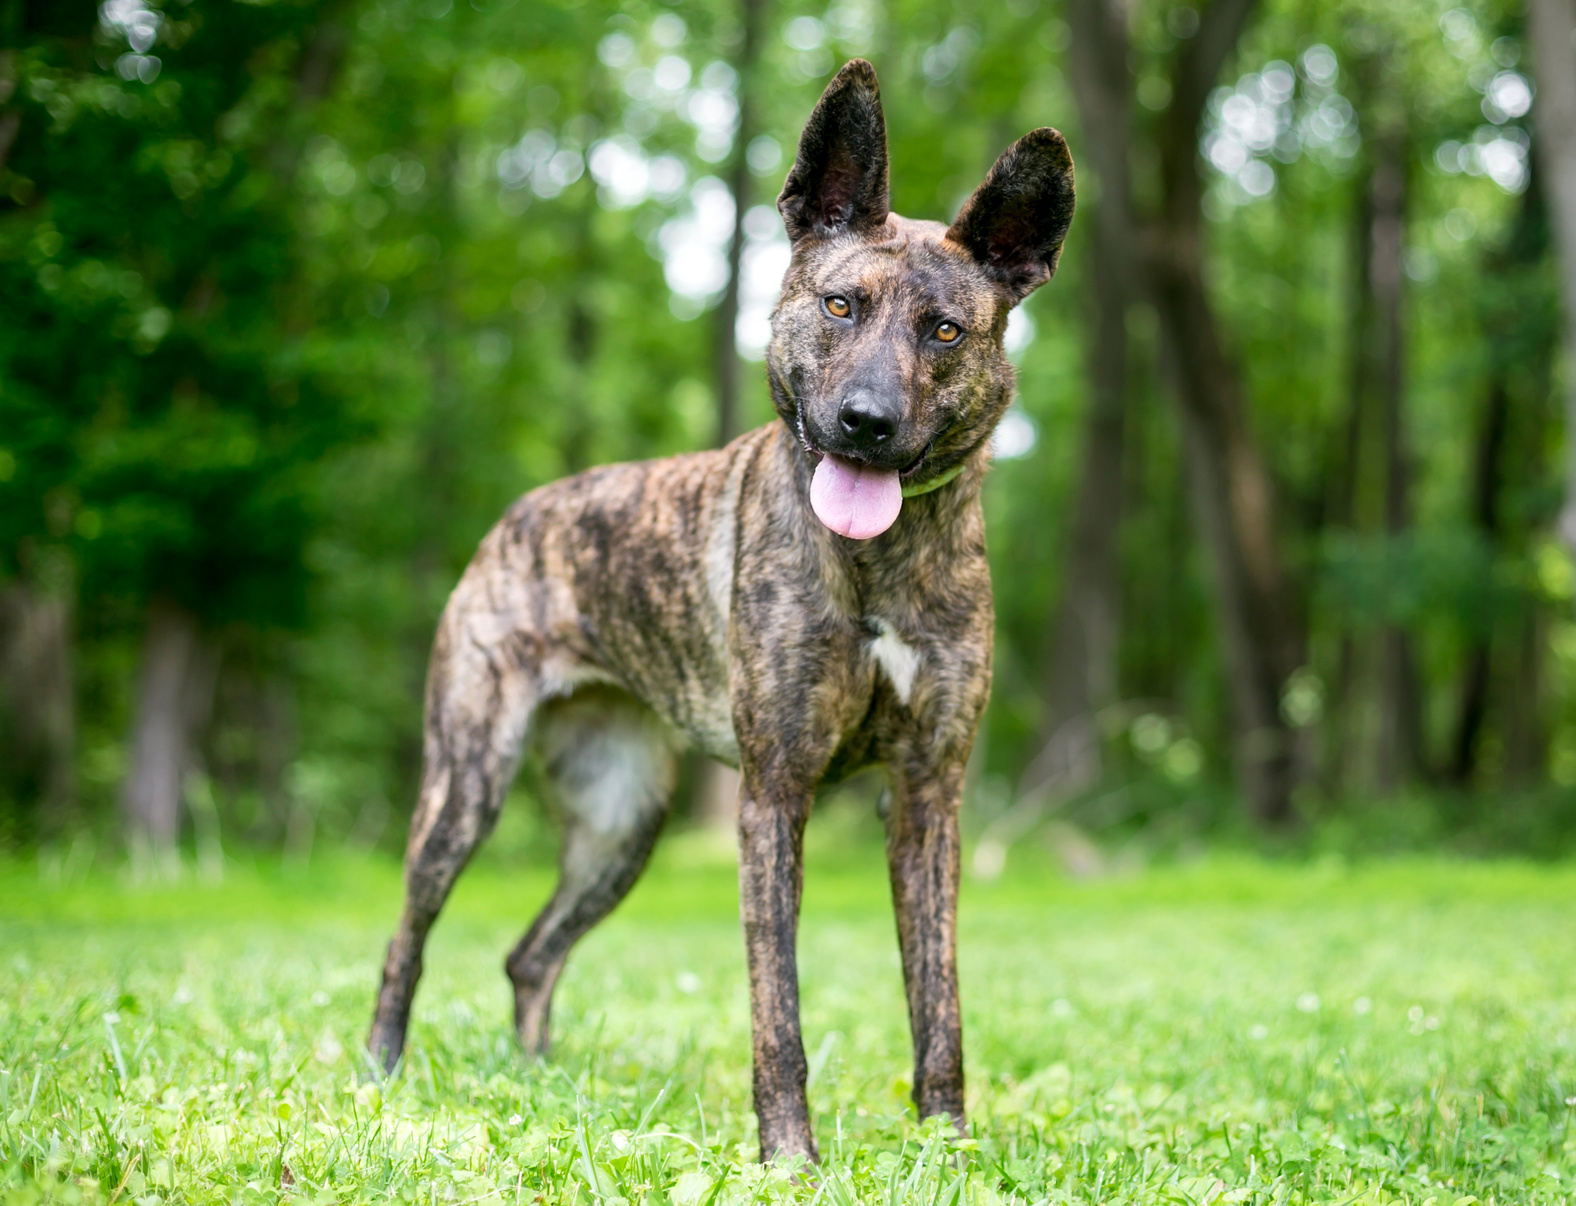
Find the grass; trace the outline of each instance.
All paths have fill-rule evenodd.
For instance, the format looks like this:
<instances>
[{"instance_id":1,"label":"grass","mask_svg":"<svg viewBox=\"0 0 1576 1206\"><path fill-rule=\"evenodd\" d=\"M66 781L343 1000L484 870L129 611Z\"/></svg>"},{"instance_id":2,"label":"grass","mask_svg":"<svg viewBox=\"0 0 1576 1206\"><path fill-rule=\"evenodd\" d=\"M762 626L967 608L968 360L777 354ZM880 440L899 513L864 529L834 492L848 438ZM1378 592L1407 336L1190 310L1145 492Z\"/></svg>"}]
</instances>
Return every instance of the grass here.
<instances>
[{"instance_id":1,"label":"grass","mask_svg":"<svg viewBox=\"0 0 1576 1206\"><path fill-rule=\"evenodd\" d=\"M224 882L135 887L113 871L0 862L0 1202L667 1202L689 1206L755 1201L982 1203L1420 1203L1569 1203L1576 1180L1576 994L1572 920L1576 867L1421 860L1360 865L1214 860L1078 884L1030 863L965 888L960 938L972 1133L966 1141L915 1121L909 1104L906 1020L880 851L835 818L813 823L801 952L805 1029L823 1171L798 1178L753 1163L747 1001L731 865L705 835L675 835L626 906L577 950L558 992L555 1059L533 1066L512 1045L500 959L552 885L546 871L485 862L468 873L433 938L404 1070L380 1085L357 1076L378 961L398 904L397 869L382 860L335 857L301 868L229 866Z\"/></svg>"}]
</instances>

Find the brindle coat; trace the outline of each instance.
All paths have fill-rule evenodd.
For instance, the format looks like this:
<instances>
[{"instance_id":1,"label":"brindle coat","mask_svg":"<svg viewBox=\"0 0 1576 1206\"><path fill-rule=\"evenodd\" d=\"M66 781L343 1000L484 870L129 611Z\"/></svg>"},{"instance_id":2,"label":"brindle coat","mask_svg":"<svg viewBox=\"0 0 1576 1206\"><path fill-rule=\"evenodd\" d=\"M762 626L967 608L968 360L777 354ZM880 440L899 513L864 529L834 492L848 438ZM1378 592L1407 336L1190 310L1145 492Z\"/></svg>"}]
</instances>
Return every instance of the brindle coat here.
<instances>
[{"instance_id":1,"label":"brindle coat","mask_svg":"<svg viewBox=\"0 0 1576 1206\"><path fill-rule=\"evenodd\" d=\"M742 771L739 823L741 905L751 988L755 1099L762 1156L817 1156L807 1106L794 945L802 882L802 834L817 785L879 762L889 778L888 857L915 1054L914 1099L920 1115L946 1114L963 1126L964 1089L955 948L959 801L965 765L990 685L993 614L979 494L993 431L1014 386L1001 344L1009 309L1052 275L1073 213L1073 164L1059 133L1037 129L1006 151L950 228L889 214L885 130L874 69L857 59L839 71L811 116L778 205L794 245L767 357L772 394L781 419L710 452L592 470L526 494L486 537L443 612L428 673L423 781L407 847L405 909L388 952L368 1049L388 1069L400 1058L427 933L461 869L494 823L529 736L557 790L565 824L558 889L507 960L519 1037L529 1052L546 1052L551 992L573 944L622 899L640 875L666 815L676 743L685 739ZM822 452L901 471L910 489L952 478L906 500L894 526L868 542L839 537L816 520L807 497ZM874 437L860 417L891 417ZM942 322L962 333L943 343Z\"/></svg>"}]
</instances>

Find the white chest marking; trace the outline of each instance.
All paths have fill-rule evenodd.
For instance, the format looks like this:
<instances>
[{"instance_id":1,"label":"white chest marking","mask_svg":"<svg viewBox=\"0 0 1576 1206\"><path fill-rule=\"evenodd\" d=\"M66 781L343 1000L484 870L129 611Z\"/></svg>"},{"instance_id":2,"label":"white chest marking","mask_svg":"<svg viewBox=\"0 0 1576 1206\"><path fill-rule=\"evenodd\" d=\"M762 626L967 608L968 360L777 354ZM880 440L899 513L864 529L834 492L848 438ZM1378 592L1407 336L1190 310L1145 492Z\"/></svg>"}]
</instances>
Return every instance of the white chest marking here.
<instances>
[{"instance_id":1,"label":"white chest marking","mask_svg":"<svg viewBox=\"0 0 1576 1206\"><path fill-rule=\"evenodd\" d=\"M879 618L871 618L879 634L869 645L870 652L891 683L901 703L906 707L911 701L914 680L921 661L920 652L904 642L888 622Z\"/></svg>"}]
</instances>

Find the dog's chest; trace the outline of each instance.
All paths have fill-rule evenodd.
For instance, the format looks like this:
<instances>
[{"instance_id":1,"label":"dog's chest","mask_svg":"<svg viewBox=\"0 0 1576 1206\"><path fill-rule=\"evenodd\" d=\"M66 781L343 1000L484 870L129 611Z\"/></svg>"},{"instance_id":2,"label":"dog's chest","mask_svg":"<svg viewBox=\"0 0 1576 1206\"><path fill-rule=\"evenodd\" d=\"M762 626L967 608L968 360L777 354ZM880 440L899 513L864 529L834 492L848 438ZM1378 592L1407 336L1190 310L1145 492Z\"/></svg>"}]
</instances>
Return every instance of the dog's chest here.
<instances>
[{"instance_id":1,"label":"dog's chest","mask_svg":"<svg viewBox=\"0 0 1576 1206\"><path fill-rule=\"evenodd\" d=\"M891 687L900 704L908 708L912 703L916 678L923 667L924 659L920 648L904 639L891 623L880 617L867 617L866 624L876 635L865 644L866 652L873 661L877 671Z\"/></svg>"}]
</instances>

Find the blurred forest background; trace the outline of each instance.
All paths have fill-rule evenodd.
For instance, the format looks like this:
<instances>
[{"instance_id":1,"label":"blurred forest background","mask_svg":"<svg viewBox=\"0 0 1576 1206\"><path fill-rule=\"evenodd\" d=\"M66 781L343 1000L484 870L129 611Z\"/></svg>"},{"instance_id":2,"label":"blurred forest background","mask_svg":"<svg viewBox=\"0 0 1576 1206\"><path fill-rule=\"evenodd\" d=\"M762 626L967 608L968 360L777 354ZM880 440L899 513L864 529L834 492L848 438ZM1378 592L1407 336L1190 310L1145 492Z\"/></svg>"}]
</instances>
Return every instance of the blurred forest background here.
<instances>
[{"instance_id":1,"label":"blurred forest background","mask_svg":"<svg viewBox=\"0 0 1576 1206\"><path fill-rule=\"evenodd\" d=\"M787 245L773 205L803 120L836 64L864 54L882 75L898 212L946 221L1011 139L1043 123L1063 129L1078 161L1080 208L1059 276L1015 317L1008 343L1021 377L986 494L999 623L996 686L966 799L975 871L991 874L1014 841L1048 841L1074 869L1226 839L1372 851L1428 844L1554 856L1576 845L1576 574L1561 538L1568 382L1561 263L1576 263L1576 69L1571 0L1238 0L1006 0L992 6L853 0L0 0L0 845L81 862L101 853L280 849L299 859L330 842L399 848L418 767L421 681L436 614L483 532L521 491L593 464L701 448L770 418L760 359ZM691 807L706 776L691 764L679 807Z\"/></svg>"}]
</instances>

